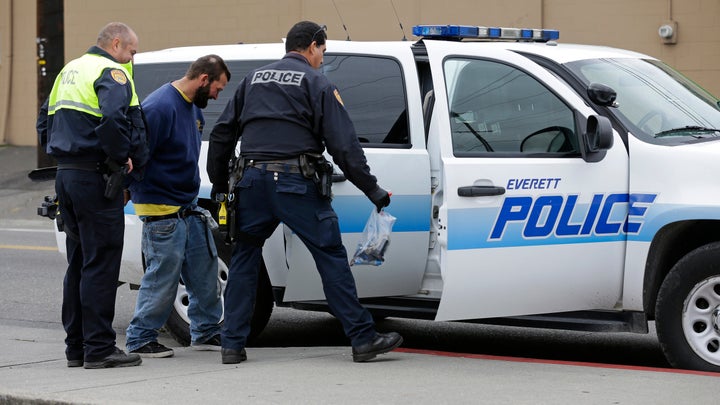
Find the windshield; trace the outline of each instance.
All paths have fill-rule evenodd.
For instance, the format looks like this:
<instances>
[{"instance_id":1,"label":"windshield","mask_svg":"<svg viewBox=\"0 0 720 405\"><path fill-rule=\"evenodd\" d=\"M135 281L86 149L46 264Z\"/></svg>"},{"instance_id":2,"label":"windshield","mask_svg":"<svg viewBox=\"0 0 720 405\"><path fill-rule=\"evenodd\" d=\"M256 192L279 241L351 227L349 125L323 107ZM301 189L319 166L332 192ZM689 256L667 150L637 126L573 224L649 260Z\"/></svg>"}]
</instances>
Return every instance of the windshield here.
<instances>
[{"instance_id":1,"label":"windshield","mask_svg":"<svg viewBox=\"0 0 720 405\"><path fill-rule=\"evenodd\" d=\"M720 107L717 99L691 81L660 61L636 59L597 59L568 63L567 67L581 79L586 86L592 83L604 84L615 90L617 107L609 109L637 137L655 143L677 143L699 138L720 137Z\"/></svg>"}]
</instances>

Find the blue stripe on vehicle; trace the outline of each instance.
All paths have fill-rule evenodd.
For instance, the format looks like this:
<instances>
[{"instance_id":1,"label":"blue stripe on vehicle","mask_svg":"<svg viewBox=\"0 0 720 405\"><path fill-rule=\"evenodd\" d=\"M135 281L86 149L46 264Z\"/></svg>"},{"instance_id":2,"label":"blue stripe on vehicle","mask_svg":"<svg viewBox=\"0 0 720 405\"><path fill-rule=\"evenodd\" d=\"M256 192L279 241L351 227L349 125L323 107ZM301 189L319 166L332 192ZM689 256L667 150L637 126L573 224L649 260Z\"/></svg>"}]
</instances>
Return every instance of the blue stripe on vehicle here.
<instances>
[{"instance_id":1,"label":"blue stripe on vehicle","mask_svg":"<svg viewBox=\"0 0 720 405\"><path fill-rule=\"evenodd\" d=\"M391 197L391 203L385 210L397 219L393 227L393 232L427 232L430 228L430 215L431 211L429 195L398 195ZM362 232L371 213L376 207L363 195L356 196L339 196L334 199L332 205L338 215L341 233L357 233Z\"/></svg>"},{"instance_id":2,"label":"blue stripe on vehicle","mask_svg":"<svg viewBox=\"0 0 720 405\"><path fill-rule=\"evenodd\" d=\"M400 195L391 197L391 204L385 210L397 218L393 228L393 232L417 232L430 231L430 195ZM333 199L332 205L338 215L341 232L346 233L358 233L362 232L370 214L375 207L363 194L353 196L339 196ZM199 198L208 200L210 193L210 187L200 189ZM135 215L133 203L129 201L124 210L125 215Z\"/></svg>"},{"instance_id":3,"label":"blue stripe on vehicle","mask_svg":"<svg viewBox=\"0 0 720 405\"><path fill-rule=\"evenodd\" d=\"M523 235L525 222L508 223L501 237L492 239L491 234L499 214L500 207L477 208L448 210L448 250L454 250L552 245L613 242L622 241L651 242L661 228L671 223L689 220L720 220L720 206L692 206L673 204L661 204L655 203L645 216L642 225L637 233L629 234L622 231L612 234L599 234L594 230L587 235L565 236L558 236L555 231L544 237L527 237ZM622 223L622 220L614 216L613 221Z\"/></svg>"}]
</instances>

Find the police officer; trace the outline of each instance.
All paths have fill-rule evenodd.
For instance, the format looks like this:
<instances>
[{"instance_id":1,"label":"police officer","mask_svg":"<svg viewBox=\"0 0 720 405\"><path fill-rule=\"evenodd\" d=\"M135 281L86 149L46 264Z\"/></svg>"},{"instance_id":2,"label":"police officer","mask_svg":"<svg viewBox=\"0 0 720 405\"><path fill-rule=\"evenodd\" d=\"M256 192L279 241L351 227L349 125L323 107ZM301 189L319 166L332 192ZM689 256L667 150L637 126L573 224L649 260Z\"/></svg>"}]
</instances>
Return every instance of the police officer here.
<instances>
[{"instance_id":1,"label":"police officer","mask_svg":"<svg viewBox=\"0 0 720 405\"><path fill-rule=\"evenodd\" d=\"M244 161L244 172L234 191L236 202L236 239L225 294L225 321L222 331L222 363L231 364L246 360L245 348L254 306L263 243L281 222L290 227L302 240L313 256L322 280L325 295L331 311L340 321L346 334L351 341L354 362L363 362L397 348L402 342L402 337L394 332L384 334L376 333L371 315L359 302L346 251L342 243L337 217L331 205L330 195L322 194L299 161L309 156L321 156L325 147L348 179L370 199L379 211L390 203L389 193L378 186L376 178L371 174L351 121L337 89L318 69L322 63L326 45L325 27L305 20L296 24L288 32L285 44L287 53L281 60L255 70L243 79L211 132L208 160L208 174L216 192L228 192L228 163L235 149L237 137L242 136L241 155Z\"/></svg>"},{"instance_id":2,"label":"police officer","mask_svg":"<svg viewBox=\"0 0 720 405\"><path fill-rule=\"evenodd\" d=\"M66 237L68 266L63 285L62 321L66 332L66 354L68 367L101 368L141 365L141 359L137 354L127 355L116 346L116 335L112 326L123 242L124 227L122 173L126 172L137 177L148 156L143 120L129 67L138 46L138 38L134 31L123 23L114 22L105 26L99 33L96 46L91 47L83 56L68 63L57 77L46 105L41 110L37 125L40 144L59 162L55 186ZM110 178L117 187L107 187Z\"/></svg>"}]
</instances>

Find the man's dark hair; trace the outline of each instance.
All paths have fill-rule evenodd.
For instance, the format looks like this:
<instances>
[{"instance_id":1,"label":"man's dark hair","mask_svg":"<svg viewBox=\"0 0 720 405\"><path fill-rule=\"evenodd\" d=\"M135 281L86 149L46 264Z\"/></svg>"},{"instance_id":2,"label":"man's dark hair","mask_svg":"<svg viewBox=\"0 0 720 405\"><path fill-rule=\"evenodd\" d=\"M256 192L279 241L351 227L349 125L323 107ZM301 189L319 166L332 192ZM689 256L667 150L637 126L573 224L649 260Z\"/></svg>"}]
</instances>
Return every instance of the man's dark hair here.
<instances>
[{"instance_id":1,"label":"man's dark hair","mask_svg":"<svg viewBox=\"0 0 720 405\"><path fill-rule=\"evenodd\" d=\"M326 30L326 26L322 26L310 21L302 21L295 24L289 31L287 35L285 44L286 52L295 51L301 51L307 49L314 40L318 46L325 44L327 37Z\"/></svg>"},{"instance_id":2,"label":"man's dark hair","mask_svg":"<svg viewBox=\"0 0 720 405\"><path fill-rule=\"evenodd\" d=\"M194 79L203 74L207 73L210 81L211 82L219 80L222 73L225 73L228 81L231 79L231 74L224 60L218 55L211 54L201 57L194 62L193 62L186 73L186 77L189 79Z\"/></svg>"}]
</instances>

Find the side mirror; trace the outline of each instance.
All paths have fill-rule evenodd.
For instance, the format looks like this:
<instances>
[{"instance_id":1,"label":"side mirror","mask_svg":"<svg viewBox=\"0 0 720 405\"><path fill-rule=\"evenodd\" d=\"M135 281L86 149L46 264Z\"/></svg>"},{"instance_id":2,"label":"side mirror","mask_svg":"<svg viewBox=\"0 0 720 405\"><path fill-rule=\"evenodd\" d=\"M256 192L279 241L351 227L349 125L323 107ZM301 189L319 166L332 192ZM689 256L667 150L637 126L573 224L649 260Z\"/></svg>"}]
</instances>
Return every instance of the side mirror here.
<instances>
[{"instance_id":1,"label":"side mirror","mask_svg":"<svg viewBox=\"0 0 720 405\"><path fill-rule=\"evenodd\" d=\"M586 131L584 135L586 148L588 152L593 153L604 151L610 149L613 145L613 132L612 125L609 119L606 117L598 115L592 115L588 118Z\"/></svg>"},{"instance_id":2,"label":"side mirror","mask_svg":"<svg viewBox=\"0 0 720 405\"><path fill-rule=\"evenodd\" d=\"M587 91L588 95L591 101L596 104L601 106L612 107L617 107L617 104L615 102L617 95L614 89L608 86L598 83L592 83L588 86Z\"/></svg>"}]
</instances>

